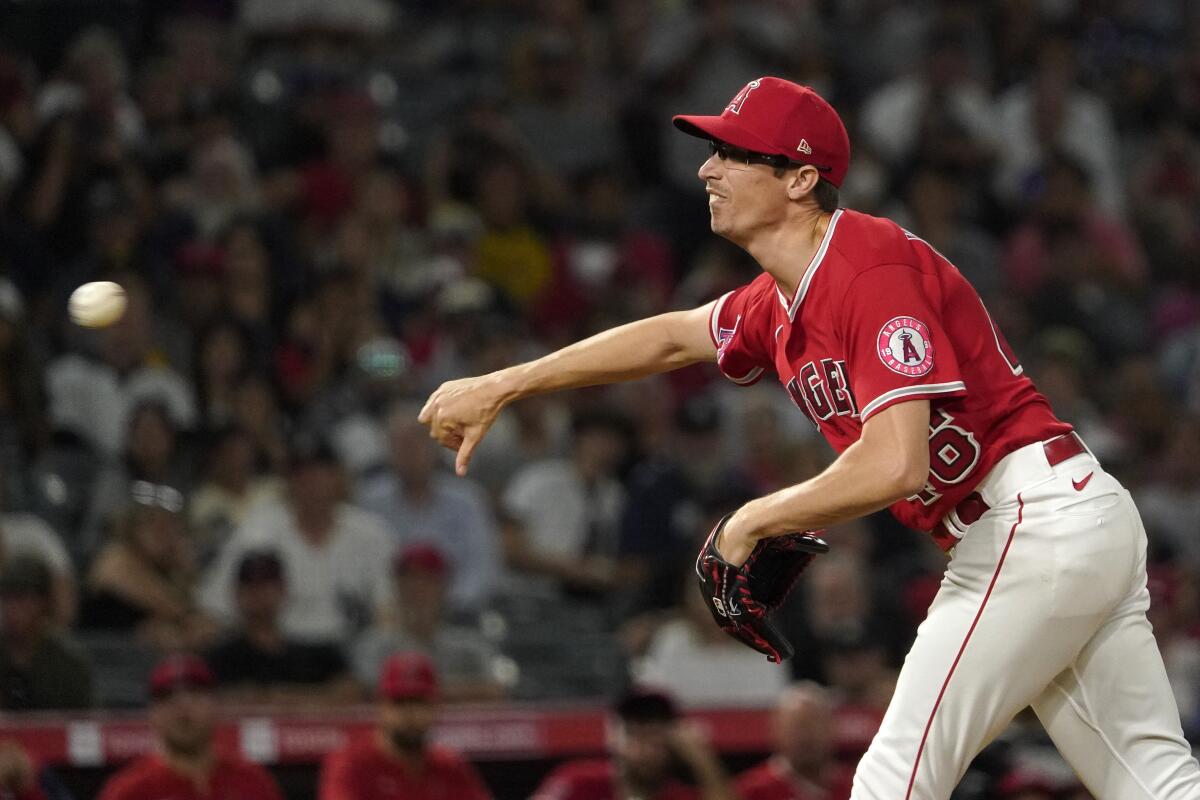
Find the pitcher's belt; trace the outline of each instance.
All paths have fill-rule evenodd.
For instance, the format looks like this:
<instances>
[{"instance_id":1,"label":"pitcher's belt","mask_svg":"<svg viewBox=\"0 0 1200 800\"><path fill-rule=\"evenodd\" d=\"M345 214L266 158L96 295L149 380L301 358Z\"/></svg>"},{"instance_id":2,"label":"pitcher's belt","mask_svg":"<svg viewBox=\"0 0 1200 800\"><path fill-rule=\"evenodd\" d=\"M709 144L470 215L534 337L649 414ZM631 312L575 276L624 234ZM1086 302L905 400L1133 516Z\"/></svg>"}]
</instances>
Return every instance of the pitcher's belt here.
<instances>
[{"instance_id":1,"label":"pitcher's belt","mask_svg":"<svg viewBox=\"0 0 1200 800\"><path fill-rule=\"evenodd\" d=\"M1077 455L1087 452L1086 447L1074 431L1042 443L1048 466L1053 467ZM964 528L976 522L990 507L978 492L972 491L953 508L958 520ZM931 533L934 541L942 550L947 551L954 547L961 538L954 534L943 518L935 527Z\"/></svg>"}]
</instances>

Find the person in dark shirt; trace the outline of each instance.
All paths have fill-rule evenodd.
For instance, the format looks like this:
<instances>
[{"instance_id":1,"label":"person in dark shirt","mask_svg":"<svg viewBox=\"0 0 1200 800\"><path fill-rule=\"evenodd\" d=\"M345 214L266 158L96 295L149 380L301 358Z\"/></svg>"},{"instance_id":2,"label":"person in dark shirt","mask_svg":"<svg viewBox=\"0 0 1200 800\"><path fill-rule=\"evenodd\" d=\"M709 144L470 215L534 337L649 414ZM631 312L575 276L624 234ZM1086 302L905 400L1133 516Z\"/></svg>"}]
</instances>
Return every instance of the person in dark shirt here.
<instances>
[{"instance_id":1,"label":"person in dark shirt","mask_svg":"<svg viewBox=\"0 0 1200 800\"><path fill-rule=\"evenodd\" d=\"M9 710L75 709L89 707L93 701L92 673L86 658L71 644L55 631L52 620L53 597L52 590L53 577L48 566L36 557L20 555L8 562L0 573L0 707Z\"/></svg>"},{"instance_id":2,"label":"person in dark shirt","mask_svg":"<svg viewBox=\"0 0 1200 800\"><path fill-rule=\"evenodd\" d=\"M235 596L241 626L210 652L208 660L219 680L225 698L253 705L280 705L342 703L358 700L359 690L351 676L346 659L338 648L329 644L303 643L288 638L279 625L279 616L286 600L287 586L282 561L275 551L253 551L244 556L237 568Z\"/></svg>"}]
</instances>

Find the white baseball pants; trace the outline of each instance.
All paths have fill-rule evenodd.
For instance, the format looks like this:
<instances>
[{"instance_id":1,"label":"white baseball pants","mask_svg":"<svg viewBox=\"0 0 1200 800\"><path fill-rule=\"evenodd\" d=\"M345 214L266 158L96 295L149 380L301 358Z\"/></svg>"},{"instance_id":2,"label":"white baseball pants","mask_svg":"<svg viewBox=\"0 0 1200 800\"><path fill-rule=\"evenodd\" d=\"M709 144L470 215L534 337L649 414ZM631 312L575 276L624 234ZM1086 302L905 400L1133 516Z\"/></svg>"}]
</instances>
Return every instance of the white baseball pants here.
<instances>
[{"instance_id":1,"label":"white baseball pants","mask_svg":"<svg viewBox=\"0 0 1200 800\"><path fill-rule=\"evenodd\" d=\"M1018 450L1001 460L977 489L991 508L972 526L954 550L938 593L904 663L893 698L880 729L856 770L852 800L946 800L977 753L1001 732L1021 709L1031 705L1059 750L1097 800L1200 800L1200 770L1182 733L1176 704L1147 618L1146 535L1130 494L1086 452L1050 468L1040 442Z\"/></svg>"}]
</instances>

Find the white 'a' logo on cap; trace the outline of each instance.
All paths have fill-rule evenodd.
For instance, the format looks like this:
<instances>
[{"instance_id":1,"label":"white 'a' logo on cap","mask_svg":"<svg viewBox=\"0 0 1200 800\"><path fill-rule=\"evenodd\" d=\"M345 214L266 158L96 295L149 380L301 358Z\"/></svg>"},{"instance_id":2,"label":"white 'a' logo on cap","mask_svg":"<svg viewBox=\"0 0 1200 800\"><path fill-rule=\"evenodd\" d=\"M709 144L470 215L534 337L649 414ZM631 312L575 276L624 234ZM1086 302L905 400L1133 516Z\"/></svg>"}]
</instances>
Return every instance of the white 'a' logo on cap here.
<instances>
[{"instance_id":1,"label":"white 'a' logo on cap","mask_svg":"<svg viewBox=\"0 0 1200 800\"><path fill-rule=\"evenodd\" d=\"M798 146L797 145L797 150L807 155L811 155L812 151L811 147L808 143L806 139L802 138Z\"/></svg>"},{"instance_id":2,"label":"white 'a' logo on cap","mask_svg":"<svg viewBox=\"0 0 1200 800\"><path fill-rule=\"evenodd\" d=\"M728 110L735 114L739 114L742 106L748 98L751 91L759 87L760 83L759 78L751 81L737 93L727 106Z\"/></svg>"}]
</instances>

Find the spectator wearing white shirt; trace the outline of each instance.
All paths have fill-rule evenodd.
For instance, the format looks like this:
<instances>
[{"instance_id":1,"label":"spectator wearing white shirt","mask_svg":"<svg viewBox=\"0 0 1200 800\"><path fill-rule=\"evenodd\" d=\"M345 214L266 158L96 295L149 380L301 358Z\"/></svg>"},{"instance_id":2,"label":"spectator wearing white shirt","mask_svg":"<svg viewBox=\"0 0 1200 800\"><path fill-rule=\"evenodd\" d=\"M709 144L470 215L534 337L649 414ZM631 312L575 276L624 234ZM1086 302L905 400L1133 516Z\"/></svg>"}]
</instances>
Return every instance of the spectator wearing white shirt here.
<instances>
[{"instance_id":1,"label":"spectator wearing white shirt","mask_svg":"<svg viewBox=\"0 0 1200 800\"><path fill-rule=\"evenodd\" d=\"M386 532L384 519L346 503L344 474L330 445L320 437L305 434L297 437L291 445L285 498L256 506L221 549L205 580L200 601L209 611L228 624L234 618L233 593L236 568L248 551L276 550L289 577L289 594L281 616L282 631L298 641L342 643L367 626L390 599L390 567L394 544Z\"/></svg>"},{"instance_id":2,"label":"spectator wearing white shirt","mask_svg":"<svg viewBox=\"0 0 1200 800\"><path fill-rule=\"evenodd\" d=\"M574 439L570 458L546 459L530 464L514 475L505 491L502 502L509 521L504 534L505 556L514 579L514 591L553 594L556 582L568 591L589 595L603 594L615 585L618 563L619 523L626 497L616 475L627 446L628 426L622 417L597 409L576 415L573 426ZM531 574L543 580L530 580Z\"/></svg>"},{"instance_id":3,"label":"spectator wearing white shirt","mask_svg":"<svg viewBox=\"0 0 1200 800\"><path fill-rule=\"evenodd\" d=\"M143 281L131 274L123 274L119 277L127 292L127 307L121 319L110 327L83 340L85 347L95 349L98 357L80 352L69 352L51 361L46 369L45 380L49 404L48 414L52 428L77 433L102 457L116 459L124 452L130 417L136 407L148 401L161 404L178 430L190 430L194 425L197 415L192 387L180 373L164 362L165 354L156 349L161 339L156 332L151 296Z\"/></svg>"},{"instance_id":4,"label":"spectator wearing white shirt","mask_svg":"<svg viewBox=\"0 0 1200 800\"><path fill-rule=\"evenodd\" d=\"M417 419L420 406L406 403L394 408L388 418L391 470L366 477L359 485L357 504L385 520L393 542L399 549L415 543L433 544L449 561L449 603L453 612L479 611L495 588L500 570L500 543L496 523L484 491L474 481L453 477L439 468L437 446Z\"/></svg>"},{"instance_id":5,"label":"spectator wearing white shirt","mask_svg":"<svg viewBox=\"0 0 1200 800\"><path fill-rule=\"evenodd\" d=\"M1108 105L1098 96L1082 88L1076 80L1077 64L1071 43L1066 39L1051 37L1041 43L1036 70L1031 79L1010 89L998 99L995 116L995 134L999 152L995 187L999 196L1018 206L1036 183L1047 155L1056 150L1066 152L1085 166L1092 183L1099 206L1108 214L1120 216L1126 207L1117 134Z\"/></svg>"},{"instance_id":6,"label":"spectator wearing white shirt","mask_svg":"<svg viewBox=\"0 0 1200 800\"><path fill-rule=\"evenodd\" d=\"M928 51L921 68L883 85L868 97L862 109L862 130L867 148L894 169L905 167L922 155L940 160L954 160L965 166L977 165L992 155L994 144L994 108L985 86L973 76L966 40L954 31L935 32L927 44Z\"/></svg>"},{"instance_id":7,"label":"spectator wearing white shirt","mask_svg":"<svg viewBox=\"0 0 1200 800\"><path fill-rule=\"evenodd\" d=\"M688 583L679 613L659 626L652 636L645 654L633 667L635 679L642 684L670 686L676 698L686 707L722 706L771 707L790 679L790 673L770 663L759 654L735 641L714 624L702 596Z\"/></svg>"}]
</instances>

